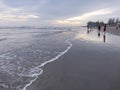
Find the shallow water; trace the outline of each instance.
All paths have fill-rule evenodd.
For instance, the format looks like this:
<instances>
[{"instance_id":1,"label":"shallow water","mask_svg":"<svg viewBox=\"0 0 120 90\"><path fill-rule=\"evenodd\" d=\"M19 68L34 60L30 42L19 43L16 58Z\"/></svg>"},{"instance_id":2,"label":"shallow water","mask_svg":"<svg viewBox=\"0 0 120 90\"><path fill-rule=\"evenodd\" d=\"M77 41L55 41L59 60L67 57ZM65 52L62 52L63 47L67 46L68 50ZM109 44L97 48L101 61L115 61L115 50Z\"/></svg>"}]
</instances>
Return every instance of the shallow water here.
<instances>
[{"instance_id":1,"label":"shallow water","mask_svg":"<svg viewBox=\"0 0 120 90\"><path fill-rule=\"evenodd\" d=\"M101 31L103 30L100 31L100 35L97 34L99 33L98 30L92 29L91 32L90 30L88 34L87 29L83 28L80 29L82 30L79 30L75 36L75 40L76 39L84 41L93 43L97 45L100 44L98 45L107 46L104 48L110 47L115 49L116 48L120 48L120 36L111 34L106 32Z\"/></svg>"},{"instance_id":2,"label":"shallow water","mask_svg":"<svg viewBox=\"0 0 120 90\"><path fill-rule=\"evenodd\" d=\"M0 90L20 90L24 89L25 90L27 86L31 84L37 77L39 75L43 72L42 71L41 67L45 65L43 64L49 63L48 60L55 61L52 59L56 59L63 54L70 48L70 43L67 41L72 37L73 33L72 32L65 30L59 30L55 29L51 30L47 29L33 29L27 30L29 29L22 29L16 28L14 29L1 29L0 32Z\"/></svg>"},{"instance_id":3,"label":"shallow water","mask_svg":"<svg viewBox=\"0 0 120 90\"><path fill-rule=\"evenodd\" d=\"M98 36L98 34L97 30L93 30L88 34L86 29L84 28L78 27L76 28L65 28L53 29L49 28L45 29L30 29L24 28L26 29L20 28L5 29L0 29L0 90L26 90L26 87L30 85L34 81L37 79L38 75L42 74L43 70L42 71L41 67L48 63L53 61L57 59L68 51L72 46L71 42L69 41L75 40L77 39L81 41L86 43L88 45L92 45L89 43L92 43L96 46L93 48L97 48L98 45L101 46L101 50L112 50L119 51L120 49L120 37L111 34L100 32L101 36ZM104 34L105 36L105 41L104 38Z\"/></svg>"}]
</instances>

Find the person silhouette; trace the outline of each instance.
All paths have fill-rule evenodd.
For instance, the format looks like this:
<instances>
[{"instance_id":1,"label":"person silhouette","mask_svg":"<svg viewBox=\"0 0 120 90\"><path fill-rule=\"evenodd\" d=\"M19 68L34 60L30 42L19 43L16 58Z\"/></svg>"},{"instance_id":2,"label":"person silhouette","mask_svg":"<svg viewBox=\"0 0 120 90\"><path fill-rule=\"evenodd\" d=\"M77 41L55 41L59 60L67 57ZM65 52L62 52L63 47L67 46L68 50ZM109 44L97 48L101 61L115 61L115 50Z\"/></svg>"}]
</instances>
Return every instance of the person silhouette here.
<instances>
[{"instance_id":1,"label":"person silhouette","mask_svg":"<svg viewBox=\"0 0 120 90\"><path fill-rule=\"evenodd\" d=\"M88 24L87 26L87 33L88 35L90 31L88 30L90 30L90 26Z\"/></svg>"},{"instance_id":2,"label":"person silhouette","mask_svg":"<svg viewBox=\"0 0 120 90\"><path fill-rule=\"evenodd\" d=\"M117 23L116 28L117 31L119 29L119 25Z\"/></svg>"},{"instance_id":3,"label":"person silhouette","mask_svg":"<svg viewBox=\"0 0 120 90\"><path fill-rule=\"evenodd\" d=\"M104 33L106 32L107 24L104 25L104 31L103 29Z\"/></svg>"},{"instance_id":4,"label":"person silhouette","mask_svg":"<svg viewBox=\"0 0 120 90\"><path fill-rule=\"evenodd\" d=\"M103 41L105 44L106 40L106 34L107 24L104 24L103 35Z\"/></svg>"},{"instance_id":5,"label":"person silhouette","mask_svg":"<svg viewBox=\"0 0 120 90\"><path fill-rule=\"evenodd\" d=\"M98 25L98 37L100 37L100 33L101 27L102 26Z\"/></svg>"}]
</instances>

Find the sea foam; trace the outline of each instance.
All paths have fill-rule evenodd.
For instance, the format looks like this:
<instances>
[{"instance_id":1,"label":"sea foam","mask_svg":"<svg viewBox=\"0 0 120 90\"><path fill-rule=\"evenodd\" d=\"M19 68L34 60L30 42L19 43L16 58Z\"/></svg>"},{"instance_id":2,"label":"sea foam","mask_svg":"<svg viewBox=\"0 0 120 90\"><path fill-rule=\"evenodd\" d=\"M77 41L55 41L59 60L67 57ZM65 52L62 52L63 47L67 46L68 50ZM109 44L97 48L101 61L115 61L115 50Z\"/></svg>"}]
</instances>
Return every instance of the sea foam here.
<instances>
[{"instance_id":1,"label":"sea foam","mask_svg":"<svg viewBox=\"0 0 120 90\"><path fill-rule=\"evenodd\" d=\"M69 44L69 45L66 50L65 50L55 57L45 62L38 66L33 69L32 70L33 73L35 71L36 72L36 70L37 70L41 71L39 73L34 73L29 74L29 77L35 77L35 79L31 80L30 83L26 84L24 88L19 90L26 90L27 87L31 85L35 80L36 82L36 80L40 74L41 75L43 72L44 71L40 68L42 67L49 63L54 61L58 59L63 55L69 51L67 50L70 50L72 46L71 42L68 40L67 40L64 42Z\"/></svg>"}]
</instances>

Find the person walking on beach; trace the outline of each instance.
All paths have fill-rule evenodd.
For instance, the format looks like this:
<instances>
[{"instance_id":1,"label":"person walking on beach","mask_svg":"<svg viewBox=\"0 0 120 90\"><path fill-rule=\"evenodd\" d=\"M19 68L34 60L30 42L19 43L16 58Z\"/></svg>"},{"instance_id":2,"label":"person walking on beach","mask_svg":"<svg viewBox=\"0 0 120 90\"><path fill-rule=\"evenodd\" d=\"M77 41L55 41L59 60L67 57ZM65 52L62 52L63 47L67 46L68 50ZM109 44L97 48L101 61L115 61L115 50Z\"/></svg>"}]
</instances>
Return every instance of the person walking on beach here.
<instances>
[{"instance_id":1,"label":"person walking on beach","mask_svg":"<svg viewBox=\"0 0 120 90\"><path fill-rule=\"evenodd\" d=\"M101 28L101 25L98 25L98 29L100 32Z\"/></svg>"},{"instance_id":2,"label":"person walking on beach","mask_svg":"<svg viewBox=\"0 0 120 90\"><path fill-rule=\"evenodd\" d=\"M101 25L98 25L98 37L100 37L100 35Z\"/></svg>"},{"instance_id":3,"label":"person walking on beach","mask_svg":"<svg viewBox=\"0 0 120 90\"><path fill-rule=\"evenodd\" d=\"M119 26L117 24L116 26L116 30L118 30Z\"/></svg>"},{"instance_id":4,"label":"person walking on beach","mask_svg":"<svg viewBox=\"0 0 120 90\"><path fill-rule=\"evenodd\" d=\"M105 44L106 40L106 34L105 36L106 32L107 24L104 24L103 35L103 41Z\"/></svg>"},{"instance_id":5,"label":"person walking on beach","mask_svg":"<svg viewBox=\"0 0 120 90\"><path fill-rule=\"evenodd\" d=\"M103 29L104 33L106 32L107 24L104 25L104 31Z\"/></svg>"},{"instance_id":6,"label":"person walking on beach","mask_svg":"<svg viewBox=\"0 0 120 90\"><path fill-rule=\"evenodd\" d=\"M89 34L90 27L91 26L87 25L87 33Z\"/></svg>"}]
</instances>

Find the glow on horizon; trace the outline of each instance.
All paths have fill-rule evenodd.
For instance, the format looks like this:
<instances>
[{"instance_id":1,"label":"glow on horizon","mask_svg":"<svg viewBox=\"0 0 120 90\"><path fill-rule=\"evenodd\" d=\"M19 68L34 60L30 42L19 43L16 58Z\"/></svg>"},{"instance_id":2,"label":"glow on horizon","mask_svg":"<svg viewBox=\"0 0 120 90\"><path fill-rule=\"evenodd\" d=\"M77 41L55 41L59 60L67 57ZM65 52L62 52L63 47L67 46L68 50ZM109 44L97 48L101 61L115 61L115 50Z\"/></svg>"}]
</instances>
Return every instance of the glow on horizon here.
<instances>
[{"instance_id":1,"label":"glow on horizon","mask_svg":"<svg viewBox=\"0 0 120 90\"><path fill-rule=\"evenodd\" d=\"M68 20L57 20L56 22L59 24L65 24L72 25L76 25L81 24L80 21L76 21L72 22Z\"/></svg>"},{"instance_id":2,"label":"glow on horizon","mask_svg":"<svg viewBox=\"0 0 120 90\"><path fill-rule=\"evenodd\" d=\"M62 24L72 24L76 25L77 24L82 24L79 22L83 22L89 19L89 18L93 18L97 16L98 16L102 15L100 16L111 14L114 12L110 9L100 9L102 10L98 10L91 12L89 12L79 16L68 18L64 20L57 20L57 23Z\"/></svg>"},{"instance_id":3,"label":"glow on horizon","mask_svg":"<svg viewBox=\"0 0 120 90\"><path fill-rule=\"evenodd\" d=\"M113 13L112 12L112 10L110 9L103 9L101 10L94 11L92 12L86 13L80 16L69 18L65 20L69 20L72 21L77 20L84 20L90 17L91 17L99 15L105 15Z\"/></svg>"},{"instance_id":4,"label":"glow on horizon","mask_svg":"<svg viewBox=\"0 0 120 90\"><path fill-rule=\"evenodd\" d=\"M29 19L36 18L40 18L38 16L34 15L29 15L31 14L25 15L17 15L7 14L9 15L0 14L0 20L3 21L27 21Z\"/></svg>"}]
</instances>

